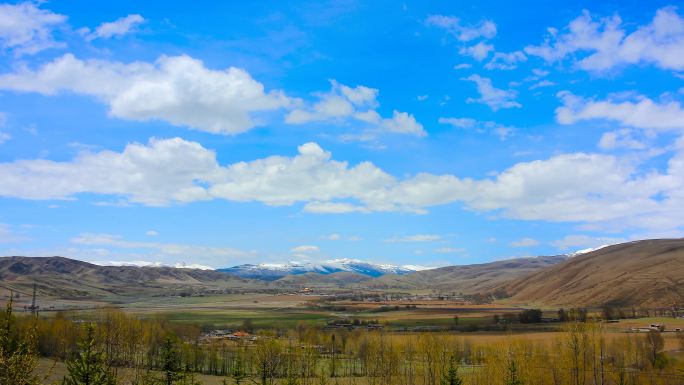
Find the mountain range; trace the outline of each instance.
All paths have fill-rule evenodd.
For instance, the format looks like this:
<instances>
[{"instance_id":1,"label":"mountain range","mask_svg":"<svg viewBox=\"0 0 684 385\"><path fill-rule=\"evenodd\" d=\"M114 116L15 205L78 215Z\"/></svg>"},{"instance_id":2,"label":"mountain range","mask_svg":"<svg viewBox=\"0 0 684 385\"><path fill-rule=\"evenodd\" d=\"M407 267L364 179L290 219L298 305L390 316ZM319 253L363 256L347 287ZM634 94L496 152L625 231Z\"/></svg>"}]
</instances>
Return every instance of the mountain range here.
<instances>
[{"instance_id":1,"label":"mountain range","mask_svg":"<svg viewBox=\"0 0 684 385\"><path fill-rule=\"evenodd\" d=\"M170 296L252 291L285 292L305 286L356 292L372 291L460 293L467 294L496 294L497 298L507 297L506 302L525 306L597 306L612 305L617 307L670 306L684 304L684 239L657 239L631 242L566 255L520 258L480 264L424 269L418 267L381 265L350 259L328 261L324 263L304 263L276 265L241 265L219 271L168 267L134 266L103 266L61 257L0 257L0 289L17 291L24 295L30 293L35 282L41 295L55 298L79 300L92 299L113 302L144 296Z\"/></svg>"},{"instance_id":2,"label":"mountain range","mask_svg":"<svg viewBox=\"0 0 684 385\"><path fill-rule=\"evenodd\" d=\"M245 264L217 270L219 271L236 275L241 277L261 280L272 281L291 275L296 275L310 273L316 273L324 275L343 272L355 273L371 277L378 277L389 274L396 275L404 275L419 271L430 269L426 267L410 265L399 266L386 264L380 264L354 259L345 258L343 259L333 259L321 262L312 262L308 261L298 262L292 262L280 264L265 263L257 264Z\"/></svg>"}]
</instances>

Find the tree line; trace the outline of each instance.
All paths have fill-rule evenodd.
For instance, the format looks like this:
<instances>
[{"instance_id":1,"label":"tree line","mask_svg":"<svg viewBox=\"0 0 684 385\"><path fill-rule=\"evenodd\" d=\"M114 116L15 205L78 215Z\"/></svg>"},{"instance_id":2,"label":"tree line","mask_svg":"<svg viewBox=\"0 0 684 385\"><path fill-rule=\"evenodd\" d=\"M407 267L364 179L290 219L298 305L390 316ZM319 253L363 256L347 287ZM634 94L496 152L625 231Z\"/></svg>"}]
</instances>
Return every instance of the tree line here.
<instances>
[{"instance_id":1,"label":"tree line","mask_svg":"<svg viewBox=\"0 0 684 385\"><path fill-rule=\"evenodd\" d=\"M397 333L381 331L351 330L326 331L303 324L288 330L262 330L254 340L203 339L197 326L173 324L160 317L141 319L113 308L100 311L87 318L73 317L61 312L52 317L18 316L12 314L11 301L0 318L0 385L31 385L45 383L46 379L36 370L40 356L66 362L66 370L61 383L67 385L95 384L168 385L198 385L198 373L222 376L225 384L286 385L549 385L589 385L684 384L684 366L665 351L665 340L660 332L618 335L606 333L601 323L568 321L562 325L562 332L538 341L512 336L504 341L491 341L465 338L454 333ZM684 351L684 335L679 334L679 343ZM525 316L536 317L536 312Z\"/></svg>"}]
</instances>

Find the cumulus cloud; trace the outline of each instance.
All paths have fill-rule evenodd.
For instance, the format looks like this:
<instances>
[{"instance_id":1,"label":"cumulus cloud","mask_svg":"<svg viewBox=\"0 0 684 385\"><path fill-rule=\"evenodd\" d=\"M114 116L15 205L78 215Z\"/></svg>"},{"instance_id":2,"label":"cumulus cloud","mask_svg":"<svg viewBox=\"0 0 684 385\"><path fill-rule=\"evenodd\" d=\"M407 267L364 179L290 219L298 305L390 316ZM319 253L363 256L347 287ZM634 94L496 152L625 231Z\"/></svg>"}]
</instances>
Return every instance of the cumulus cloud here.
<instances>
[{"instance_id":1,"label":"cumulus cloud","mask_svg":"<svg viewBox=\"0 0 684 385\"><path fill-rule=\"evenodd\" d=\"M211 180L218 169L214 153L198 144L176 138L165 140L151 140L148 145L136 144L129 144L123 152L106 151L81 153L70 162L58 162L46 160L20 160L10 163L0 163L0 174L5 182L0 187L0 195L30 199L68 199L77 194L86 192L109 195L126 196L130 201L150 205L161 205L170 202L183 202L201 200L210 198L205 188L195 182Z\"/></svg>"},{"instance_id":2,"label":"cumulus cloud","mask_svg":"<svg viewBox=\"0 0 684 385\"><path fill-rule=\"evenodd\" d=\"M510 243L510 246L515 247L531 247L539 245L541 243L537 240L532 238L526 237L527 238L522 238L516 241Z\"/></svg>"},{"instance_id":3,"label":"cumulus cloud","mask_svg":"<svg viewBox=\"0 0 684 385\"><path fill-rule=\"evenodd\" d=\"M676 229L681 227L681 218L684 213L684 141L680 141L676 151L662 171L641 171L637 159L603 154L579 153L560 154L547 159L518 163L492 176L481 178L462 178L456 175L424 173L398 178L367 161L353 165L332 159L332 155L315 143L300 145L295 156L274 156L220 166L214 152L194 142L174 139L153 139L147 144L130 143L123 151L83 152L70 161L20 160L0 164L0 196L24 199L75 199L82 193L98 194L133 203L161 205L216 199L281 206L303 203L305 211L316 213L337 213L393 211L424 213L431 207L452 203L459 203L476 212L492 212L497 216L517 219L598 224L619 228Z\"/></svg>"},{"instance_id":4,"label":"cumulus cloud","mask_svg":"<svg viewBox=\"0 0 684 385\"><path fill-rule=\"evenodd\" d=\"M307 106L290 111L286 116L285 121L290 124L302 124L319 121L341 124L350 121L355 121L369 126L362 135L353 138L369 140L375 138L378 134L387 133L404 134L422 137L427 135L421 123L417 122L414 116L406 112L393 111L392 117L384 118L377 112L378 103L377 98L379 93L377 89L362 86L350 87L332 80L330 92L316 94L318 101Z\"/></svg>"},{"instance_id":5,"label":"cumulus cloud","mask_svg":"<svg viewBox=\"0 0 684 385\"><path fill-rule=\"evenodd\" d=\"M55 41L53 35L53 29L65 23L67 18L63 15L58 14L38 8L34 2L24 2L16 4L0 4L0 46L4 50L9 50L16 56L35 54L45 49L63 47L65 44Z\"/></svg>"},{"instance_id":6,"label":"cumulus cloud","mask_svg":"<svg viewBox=\"0 0 684 385\"><path fill-rule=\"evenodd\" d=\"M474 82L477 86L477 89L480 94L480 98L468 98L465 102L472 103L480 103L488 105L494 112L500 109L519 108L523 106L516 101L517 93L515 90L507 90L495 88L492 83L491 79L482 77L476 74L475 74L461 80L466 80Z\"/></svg>"},{"instance_id":7,"label":"cumulus cloud","mask_svg":"<svg viewBox=\"0 0 684 385\"><path fill-rule=\"evenodd\" d=\"M554 28L549 28L549 34L543 43L537 46L529 46L524 49L528 55L537 56L551 63L570 57L577 58L577 67L590 71L603 71L632 64L650 64L663 69L674 70L684 70L684 20L678 13L676 7L666 7L658 10L649 24L638 26L635 30L628 32L626 26L618 15L596 19L586 10L569 24L562 32Z\"/></svg>"},{"instance_id":8,"label":"cumulus cloud","mask_svg":"<svg viewBox=\"0 0 684 385\"><path fill-rule=\"evenodd\" d=\"M145 20L140 14L131 14L111 22L106 22L99 25L94 31L90 32L87 28L82 30L85 36L86 40L91 41L95 39L108 39L116 37L120 37L130 33L139 25L145 22Z\"/></svg>"},{"instance_id":9,"label":"cumulus cloud","mask_svg":"<svg viewBox=\"0 0 684 385\"><path fill-rule=\"evenodd\" d=\"M681 132L684 128L684 110L679 102L675 101L660 103L646 97L641 96L633 100L618 100L614 97L603 100L584 99L567 91L563 91L557 94L564 104L556 109L556 119L563 124L572 124L579 121L597 119L613 121L626 126L643 129L650 129L660 131L670 131Z\"/></svg>"},{"instance_id":10,"label":"cumulus cloud","mask_svg":"<svg viewBox=\"0 0 684 385\"><path fill-rule=\"evenodd\" d=\"M199 130L219 134L236 134L249 130L260 123L252 115L287 107L292 101L280 91L265 92L263 85L254 79L245 70L233 67L223 70L207 69L202 62L188 56L162 56L153 63L143 62L124 63L99 60L80 60L69 53L34 70L24 67L15 72L0 75L0 89L53 95L64 91L92 96L109 106L109 114L114 117L139 121L157 119L166 121L174 125L185 126Z\"/></svg>"},{"instance_id":11,"label":"cumulus cloud","mask_svg":"<svg viewBox=\"0 0 684 385\"><path fill-rule=\"evenodd\" d=\"M483 20L476 24L468 25L462 23L460 19L456 17L436 14L428 16L426 22L428 25L437 27L445 30L454 36L458 41L466 42L480 38L490 39L496 36L497 30L496 24L490 20Z\"/></svg>"}]
</instances>

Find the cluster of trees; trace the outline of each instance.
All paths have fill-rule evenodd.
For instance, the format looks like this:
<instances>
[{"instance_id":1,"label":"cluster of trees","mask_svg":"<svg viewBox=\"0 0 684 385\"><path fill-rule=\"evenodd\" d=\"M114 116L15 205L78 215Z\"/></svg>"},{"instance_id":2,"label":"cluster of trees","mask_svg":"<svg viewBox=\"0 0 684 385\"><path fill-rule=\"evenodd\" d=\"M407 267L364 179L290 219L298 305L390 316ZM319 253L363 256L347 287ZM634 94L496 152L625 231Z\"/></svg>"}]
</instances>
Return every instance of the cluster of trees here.
<instances>
[{"instance_id":1,"label":"cluster of trees","mask_svg":"<svg viewBox=\"0 0 684 385\"><path fill-rule=\"evenodd\" d=\"M561 335L549 334L549 340L537 341L511 338L504 342L481 341L447 333L394 333L360 330L337 330L329 332L303 325L287 330L260 332L257 341L202 340L199 328L189 326L178 326L158 317L142 320L116 310L101 311L86 319L75 318L64 314L43 318L28 316L15 318L9 306L0 319L0 384L38 384L44 380L37 376L36 367L40 355L67 362L63 384L197 385L199 373L223 376L225 384L292 385L336 384L363 385L571 385L684 384L683 367L665 352L663 336L657 331L641 334L607 335L599 323L567 322ZM684 350L684 333L679 336Z\"/></svg>"}]
</instances>

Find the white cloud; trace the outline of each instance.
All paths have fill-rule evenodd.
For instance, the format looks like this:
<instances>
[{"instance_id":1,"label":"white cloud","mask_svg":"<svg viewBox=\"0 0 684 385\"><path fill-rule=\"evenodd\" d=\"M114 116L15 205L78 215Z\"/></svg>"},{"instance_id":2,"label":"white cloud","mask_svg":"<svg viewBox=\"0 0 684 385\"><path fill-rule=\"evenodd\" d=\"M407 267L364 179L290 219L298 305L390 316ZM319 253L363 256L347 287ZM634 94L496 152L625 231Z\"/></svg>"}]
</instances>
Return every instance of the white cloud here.
<instances>
[{"instance_id":1,"label":"white cloud","mask_svg":"<svg viewBox=\"0 0 684 385\"><path fill-rule=\"evenodd\" d=\"M319 101L308 106L290 111L284 120L290 124L302 124L317 121L321 121L341 124L350 121L357 121L370 127L360 135L351 135L346 138L360 140L372 140L379 134L385 133L406 134L422 137L427 135L422 126L413 115L395 110L391 118L383 118L376 110L378 106L377 98L379 90L363 86L350 87L332 80L330 92L316 94Z\"/></svg>"},{"instance_id":2,"label":"white cloud","mask_svg":"<svg viewBox=\"0 0 684 385\"><path fill-rule=\"evenodd\" d=\"M429 15L426 21L428 25L434 26L445 30L456 37L460 41L466 42L480 38L490 39L496 36L497 30L496 24L490 20L483 20L474 25L464 25L459 18L453 16L437 15Z\"/></svg>"},{"instance_id":3,"label":"white cloud","mask_svg":"<svg viewBox=\"0 0 684 385\"><path fill-rule=\"evenodd\" d=\"M482 61L488 57L490 52L494 50L494 46L490 44L484 42L480 42L472 46L463 47L458 51L462 55L470 56L478 61Z\"/></svg>"},{"instance_id":4,"label":"white cloud","mask_svg":"<svg viewBox=\"0 0 684 385\"><path fill-rule=\"evenodd\" d=\"M462 248L445 247L441 247L436 249L435 248L435 252L440 253L462 253L466 252L466 250Z\"/></svg>"},{"instance_id":5,"label":"white cloud","mask_svg":"<svg viewBox=\"0 0 684 385\"><path fill-rule=\"evenodd\" d=\"M608 150L623 148L633 150L642 150L647 148L647 143L643 140L635 138L636 133L632 129L621 129L604 133L600 139L599 143L599 147Z\"/></svg>"},{"instance_id":6,"label":"white cloud","mask_svg":"<svg viewBox=\"0 0 684 385\"><path fill-rule=\"evenodd\" d=\"M447 124L457 128L472 129L476 132L481 133L490 133L498 136L500 140L504 140L511 136L517 130L513 127L506 126L492 121L480 121L470 118L439 117L438 122L441 124Z\"/></svg>"},{"instance_id":7,"label":"white cloud","mask_svg":"<svg viewBox=\"0 0 684 385\"><path fill-rule=\"evenodd\" d=\"M551 87L556 85L557 84L553 82L545 79L546 80L542 80L534 84L529 87L530 90L539 89L537 88Z\"/></svg>"},{"instance_id":8,"label":"white cloud","mask_svg":"<svg viewBox=\"0 0 684 385\"><path fill-rule=\"evenodd\" d=\"M321 236L321 239L332 241L337 241L342 240L351 241L353 242L360 241L362 238L358 236L343 236L337 233L332 233L325 235Z\"/></svg>"},{"instance_id":9,"label":"white cloud","mask_svg":"<svg viewBox=\"0 0 684 385\"><path fill-rule=\"evenodd\" d=\"M302 245L292 248L290 251L294 257L306 259L312 257L316 256L320 256L321 252L320 247L313 245Z\"/></svg>"},{"instance_id":10,"label":"white cloud","mask_svg":"<svg viewBox=\"0 0 684 385\"><path fill-rule=\"evenodd\" d=\"M454 65L453 69L455 70L468 69L472 67L472 65L467 63L463 63L455 65Z\"/></svg>"},{"instance_id":11,"label":"white cloud","mask_svg":"<svg viewBox=\"0 0 684 385\"><path fill-rule=\"evenodd\" d=\"M91 33L86 28L82 31L86 33L85 39L89 41L100 38L103 39L109 39L115 37L120 37L130 33L139 25L145 22L145 20L140 14L131 14L111 22L105 22L100 25Z\"/></svg>"},{"instance_id":12,"label":"white cloud","mask_svg":"<svg viewBox=\"0 0 684 385\"><path fill-rule=\"evenodd\" d=\"M199 144L177 138L164 140L152 139L148 145L130 144L120 153L111 151L83 152L70 162L58 162L46 160L23 160L0 164L0 174L5 182L0 185L0 195L30 199L68 199L77 194L86 192L109 195L125 196L132 202L154 205L160 205L175 202L193 201L211 198L204 187L198 185L196 181L209 181L219 169L213 152L205 149Z\"/></svg>"},{"instance_id":13,"label":"white cloud","mask_svg":"<svg viewBox=\"0 0 684 385\"><path fill-rule=\"evenodd\" d=\"M437 121L441 124L447 124L457 128L473 128L477 126L479 122L476 119L468 118L440 117Z\"/></svg>"},{"instance_id":14,"label":"white cloud","mask_svg":"<svg viewBox=\"0 0 684 385\"><path fill-rule=\"evenodd\" d=\"M515 219L578 223L617 228L637 228L653 230L680 229L684 210L684 140L680 141L665 170L641 169L638 158L598 154L576 153L562 154L546 159L518 163L494 175L482 178L462 178L457 175L421 173L399 179L367 161L353 165L332 159L332 155L313 142L302 145L295 156L274 156L222 166L216 161L216 154L197 143L176 139L152 139L148 144L129 144L122 152L104 151L80 154L71 161L19 160L0 164L0 196L27 199L76 199L80 193L99 194L126 202L159 205L217 199L244 202L260 202L267 205L291 205L301 202L308 213L336 213L392 211L423 213L430 207L457 202L475 212L492 212L497 216Z\"/></svg>"},{"instance_id":15,"label":"white cloud","mask_svg":"<svg viewBox=\"0 0 684 385\"><path fill-rule=\"evenodd\" d=\"M441 240L443 238L439 235L433 234L414 234L416 235L411 235L397 236L390 238L384 240L384 242L391 243L399 243L422 242L433 242Z\"/></svg>"},{"instance_id":16,"label":"white cloud","mask_svg":"<svg viewBox=\"0 0 684 385\"><path fill-rule=\"evenodd\" d=\"M290 251L293 253L315 253L320 252L320 248L318 246L310 245L302 245L294 247Z\"/></svg>"},{"instance_id":17,"label":"white cloud","mask_svg":"<svg viewBox=\"0 0 684 385\"><path fill-rule=\"evenodd\" d=\"M125 63L97 60L82 61L69 53L35 70L22 68L15 72L0 75L0 89L51 95L65 91L92 96L108 105L110 115L119 118L140 121L159 119L175 125L188 127L217 134L236 134L249 130L260 123L252 115L287 107L292 101L280 91L265 92L262 84L255 80L244 70L233 67L219 71L206 68L202 62L187 56L161 57L154 63L141 62Z\"/></svg>"},{"instance_id":18,"label":"white cloud","mask_svg":"<svg viewBox=\"0 0 684 385\"><path fill-rule=\"evenodd\" d=\"M2 144L7 141L11 139L11 135L8 133L1 131L0 132L0 144ZM5 127L6 123L6 115L4 112L0 112L0 130L1 130Z\"/></svg>"},{"instance_id":19,"label":"white cloud","mask_svg":"<svg viewBox=\"0 0 684 385\"><path fill-rule=\"evenodd\" d=\"M226 247L214 247L171 243L151 242L129 241L117 235L107 234L83 233L69 240L72 244L86 246L95 246L106 247L116 249L125 249L145 251L147 256L153 256L164 260L171 264L182 264L184 259L191 260L196 260L200 259L204 262L214 266L221 267L227 265L229 259L236 258L244 258L250 255L250 253L237 249ZM103 255L110 255L112 251L107 251Z\"/></svg>"},{"instance_id":20,"label":"white cloud","mask_svg":"<svg viewBox=\"0 0 684 385\"><path fill-rule=\"evenodd\" d=\"M157 236L160 234L157 231L153 230L149 230L145 232L145 235L150 236Z\"/></svg>"},{"instance_id":21,"label":"white cloud","mask_svg":"<svg viewBox=\"0 0 684 385\"><path fill-rule=\"evenodd\" d=\"M517 93L515 90L506 90L495 88L489 78L484 78L475 74L461 80L466 80L474 82L477 86L477 89L480 94L480 98L469 98L465 101L469 103L480 103L488 105L493 111L510 108L519 108L523 106L516 101Z\"/></svg>"},{"instance_id":22,"label":"white cloud","mask_svg":"<svg viewBox=\"0 0 684 385\"><path fill-rule=\"evenodd\" d=\"M9 50L13 52L15 56L19 56L27 54L34 54L45 49L63 47L65 44L55 41L52 35L53 29L65 23L66 16L54 13L47 10L39 9L34 2L25 2L16 4L0 4L0 47L5 50Z\"/></svg>"},{"instance_id":23,"label":"white cloud","mask_svg":"<svg viewBox=\"0 0 684 385\"><path fill-rule=\"evenodd\" d=\"M684 110L679 102L673 101L662 103L657 102L645 97L639 97L635 100L622 101L610 99L600 101L583 99L566 91L557 93L563 104L556 109L556 119L563 124L571 124L583 120L601 119L613 121L626 126L643 129L651 129L661 131L669 131L682 132L684 128Z\"/></svg>"},{"instance_id":24,"label":"white cloud","mask_svg":"<svg viewBox=\"0 0 684 385\"><path fill-rule=\"evenodd\" d=\"M325 202L315 201L306 204L304 208L304 212L323 214L344 214L357 212L364 213L369 213L371 210L365 207L349 203L339 202Z\"/></svg>"},{"instance_id":25,"label":"white cloud","mask_svg":"<svg viewBox=\"0 0 684 385\"><path fill-rule=\"evenodd\" d=\"M494 69L505 70L511 70L517 68L518 63L526 61L527 59L526 55L521 51L516 51L508 53L499 52L495 52L492 58L485 66L485 68L490 70Z\"/></svg>"},{"instance_id":26,"label":"white cloud","mask_svg":"<svg viewBox=\"0 0 684 385\"><path fill-rule=\"evenodd\" d=\"M546 70L538 69L533 69L532 71L534 75L538 78L544 77L548 75L550 72Z\"/></svg>"},{"instance_id":27,"label":"white cloud","mask_svg":"<svg viewBox=\"0 0 684 385\"><path fill-rule=\"evenodd\" d=\"M576 57L580 68L590 71L604 71L632 64L651 64L663 69L674 70L684 70L684 20L679 15L675 6L658 9L651 23L637 27L633 32L628 32L618 15L596 19L587 11L569 23L564 32L560 33L551 27L549 34L541 45L525 47L525 52L529 55L538 56L549 62L555 62L568 57Z\"/></svg>"},{"instance_id":28,"label":"white cloud","mask_svg":"<svg viewBox=\"0 0 684 385\"><path fill-rule=\"evenodd\" d=\"M515 247L531 247L539 245L541 243L537 240L532 238L526 237L527 238L522 238L516 241L510 243L510 246Z\"/></svg>"},{"instance_id":29,"label":"white cloud","mask_svg":"<svg viewBox=\"0 0 684 385\"><path fill-rule=\"evenodd\" d=\"M597 237L585 235L568 235L561 239L552 242L552 245L562 250L582 248L593 248L601 246L616 244L626 242L626 239L622 238L608 237Z\"/></svg>"},{"instance_id":30,"label":"white cloud","mask_svg":"<svg viewBox=\"0 0 684 385\"><path fill-rule=\"evenodd\" d=\"M403 134L407 134L422 137L426 136L427 134L424 130L422 124L416 121L414 116L405 112L400 112L394 109L392 118L382 119L381 126L385 132Z\"/></svg>"}]
</instances>

